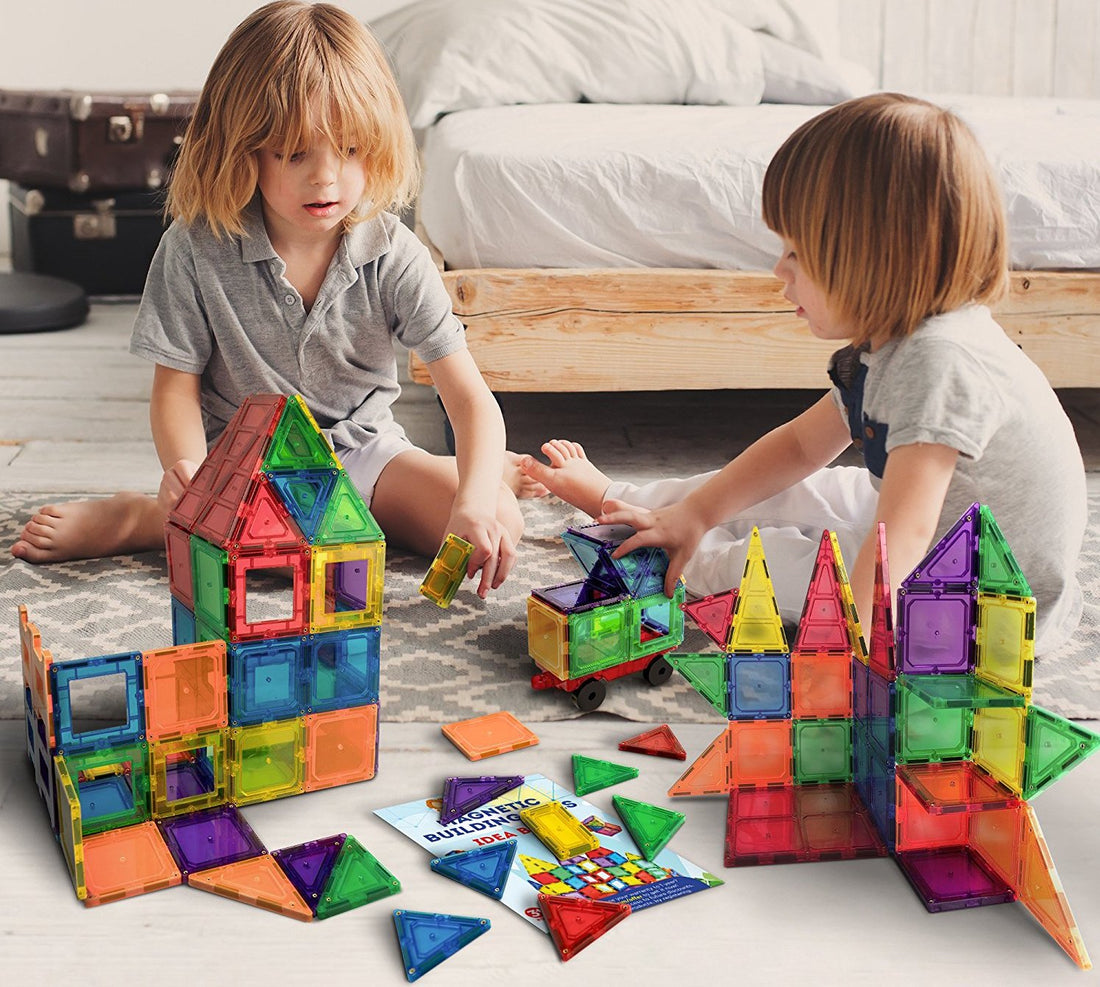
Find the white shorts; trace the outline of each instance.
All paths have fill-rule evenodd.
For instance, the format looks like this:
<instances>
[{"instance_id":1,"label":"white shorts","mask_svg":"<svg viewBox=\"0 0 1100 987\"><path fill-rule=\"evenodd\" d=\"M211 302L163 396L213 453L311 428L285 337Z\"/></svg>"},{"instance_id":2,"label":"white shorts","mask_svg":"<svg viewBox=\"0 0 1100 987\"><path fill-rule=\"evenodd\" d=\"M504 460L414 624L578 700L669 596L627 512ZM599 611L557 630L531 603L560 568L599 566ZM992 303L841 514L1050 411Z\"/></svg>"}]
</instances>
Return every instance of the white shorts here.
<instances>
[{"instance_id":1,"label":"white shorts","mask_svg":"<svg viewBox=\"0 0 1100 987\"><path fill-rule=\"evenodd\" d=\"M375 486L379 477L387 465L398 455L416 448L402 432L385 432L375 436L363 445L354 447L336 446L335 451L347 474L363 498L368 508L370 508Z\"/></svg>"},{"instance_id":2,"label":"white shorts","mask_svg":"<svg viewBox=\"0 0 1100 987\"><path fill-rule=\"evenodd\" d=\"M854 564L856 553L873 524L878 498L867 471L861 467L838 466L819 470L805 480L756 505L706 533L684 571L688 591L701 597L739 586L749 539L753 526L759 527L778 606L785 620L799 620L823 528L836 533L847 566ZM605 499L618 499L639 507L654 509L679 501L712 476L714 472L681 480L672 478L640 486L614 481L605 494Z\"/></svg>"}]
</instances>

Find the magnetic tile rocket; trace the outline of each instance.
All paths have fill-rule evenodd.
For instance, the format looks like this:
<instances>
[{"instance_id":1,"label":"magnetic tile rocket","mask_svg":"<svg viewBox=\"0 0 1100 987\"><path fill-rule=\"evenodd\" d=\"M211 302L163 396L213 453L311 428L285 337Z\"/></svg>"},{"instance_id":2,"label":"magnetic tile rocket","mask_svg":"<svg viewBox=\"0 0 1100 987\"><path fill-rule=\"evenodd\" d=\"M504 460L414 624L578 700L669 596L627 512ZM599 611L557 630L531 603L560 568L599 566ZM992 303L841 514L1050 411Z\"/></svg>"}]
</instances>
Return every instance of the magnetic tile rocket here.
<instances>
[{"instance_id":1,"label":"magnetic tile rocket","mask_svg":"<svg viewBox=\"0 0 1100 987\"><path fill-rule=\"evenodd\" d=\"M296 918L323 918L396 891L400 884L352 837L343 835L268 854L236 807L372 778L377 767L380 636L385 548L383 535L300 397L261 394L244 401L166 520L173 647L55 662L23 606L19 608L28 751L52 824L64 850L77 895L90 906L184 882ZM118 722L88 728L79 704L79 691L106 675L122 687L125 708Z\"/></svg>"},{"instance_id":2,"label":"magnetic tile rocket","mask_svg":"<svg viewBox=\"0 0 1100 987\"><path fill-rule=\"evenodd\" d=\"M1018 900L1081 968L1092 966L1029 800L1098 749L1100 737L1031 703L1036 600L988 507L974 503L905 580L892 599L884 526L879 526L873 613L867 647L835 535L823 534L793 648L786 646L758 531L752 533L742 582L736 590L684 604L684 609L723 650L716 653L669 655L674 666L728 721L725 728L670 789L669 796L724 795L728 800L725 864L731 866L892 855L928 910L936 912Z\"/></svg>"}]
</instances>

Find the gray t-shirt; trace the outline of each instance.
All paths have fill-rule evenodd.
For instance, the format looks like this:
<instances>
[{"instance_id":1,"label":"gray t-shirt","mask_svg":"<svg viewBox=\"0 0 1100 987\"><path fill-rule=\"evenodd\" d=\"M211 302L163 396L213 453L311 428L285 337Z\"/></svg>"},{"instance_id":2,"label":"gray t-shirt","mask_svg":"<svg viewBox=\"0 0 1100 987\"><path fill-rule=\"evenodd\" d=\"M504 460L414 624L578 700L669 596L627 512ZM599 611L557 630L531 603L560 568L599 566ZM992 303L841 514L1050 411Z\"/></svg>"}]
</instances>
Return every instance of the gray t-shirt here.
<instances>
[{"instance_id":1,"label":"gray t-shirt","mask_svg":"<svg viewBox=\"0 0 1100 987\"><path fill-rule=\"evenodd\" d=\"M200 375L203 416L208 442L220 433L245 398L257 392L300 393L322 428L337 446L356 447L383 432L403 434L390 409L399 392L393 336L429 363L466 347L463 327L452 313L449 297L424 245L394 216L386 213L358 224L343 237L310 311L285 277L286 265L270 245L258 198L248 205L243 218L246 236L216 238L204 223L170 225L153 259L131 339L130 352L167 367Z\"/></svg>"},{"instance_id":2,"label":"gray t-shirt","mask_svg":"<svg viewBox=\"0 0 1100 987\"><path fill-rule=\"evenodd\" d=\"M1085 473L1073 428L1044 375L1007 336L985 307L975 305L925 320L910 337L889 342L859 358L867 365L863 404L864 416L886 428L885 450L915 443L938 443L957 449L960 453L939 519L938 540L974 501L989 505L1037 599L1036 651L1047 651L1065 641L1078 625L1083 599L1075 573L1087 519ZM906 574L892 574L896 583Z\"/></svg>"}]
</instances>

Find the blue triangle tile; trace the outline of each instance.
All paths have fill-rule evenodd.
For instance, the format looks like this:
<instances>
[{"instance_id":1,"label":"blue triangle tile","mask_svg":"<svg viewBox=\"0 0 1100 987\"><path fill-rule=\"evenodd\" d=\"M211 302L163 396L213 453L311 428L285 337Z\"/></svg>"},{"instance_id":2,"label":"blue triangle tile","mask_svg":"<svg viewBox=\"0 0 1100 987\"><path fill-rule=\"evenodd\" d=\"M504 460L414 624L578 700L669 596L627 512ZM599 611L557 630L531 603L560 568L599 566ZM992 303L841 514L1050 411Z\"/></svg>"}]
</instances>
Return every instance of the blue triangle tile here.
<instances>
[{"instance_id":1,"label":"blue triangle tile","mask_svg":"<svg viewBox=\"0 0 1100 987\"><path fill-rule=\"evenodd\" d=\"M433 871L496 899L500 899L503 895L508 876L517 851L517 840L511 839L479 848L432 859L430 865Z\"/></svg>"},{"instance_id":2,"label":"blue triangle tile","mask_svg":"<svg viewBox=\"0 0 1100 987\"><path fill-rule=\"evenodd\" d=\"M323 518L339 472L332 469L305 469L301 470L270 472L268 477L288 511L298 524L307 539L312 539Z\"/></svg>"},{"instance_id":3,"label":"blue triangle tile","mask_svg":"<svg viewBox=\"0 0 1100 987\"><path fill-rule=\"evenodd\" d=\"M393 915L407 980L413 982L490 929L489 919L422 912L395 910Z\"/></svg>"}]
</instances>

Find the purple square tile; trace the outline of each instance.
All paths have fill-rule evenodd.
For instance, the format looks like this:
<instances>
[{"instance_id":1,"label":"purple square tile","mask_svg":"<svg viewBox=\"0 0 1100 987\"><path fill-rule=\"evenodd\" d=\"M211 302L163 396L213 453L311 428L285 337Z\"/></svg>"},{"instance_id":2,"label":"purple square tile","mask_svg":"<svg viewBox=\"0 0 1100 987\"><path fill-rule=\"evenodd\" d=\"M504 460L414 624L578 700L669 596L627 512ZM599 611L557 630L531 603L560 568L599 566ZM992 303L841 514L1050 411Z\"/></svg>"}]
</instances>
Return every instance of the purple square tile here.
<instances>
[{"instance_id":1,"label":"purple square tile","mask_svg":"<svg viewBox=\"0 0 1100 987\"><path fill-rule=\"evenodd\" d=\"M967 593L948 593L935 591L928 593L899 593L898 651L900 671L913 674L950 673L967 673L973 668L974 626L975 611L973 598Z\"/></svg>"},{"instance_id":2,"label":"purple square tile","mask_svg":"<svg viewBox=\"0 0 1100 987\"><path fill-rule=\"evenodd\" d=\"M158 825L169 849L183 874L201 871L265 853L265 848L249 825L234 806L226 805L173 818L158 820Z\"/></svg>"},{"instance_id":3,"label":"purple square tile","mask_svg":"<svg viewBox=\"0 0 1100 987\"><path fill-rule=\"evenodd\" d=\"M909 851L896 853L896 859L928 911L935 912L994 904L1015 900L1014 891L983 864L978 856L965 847L947 847L931 850Z\"/></svg>"}]
</instances>

